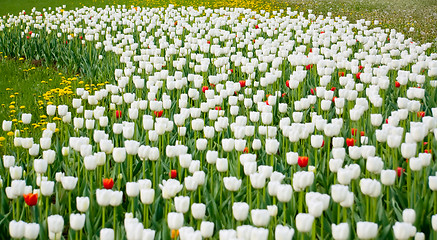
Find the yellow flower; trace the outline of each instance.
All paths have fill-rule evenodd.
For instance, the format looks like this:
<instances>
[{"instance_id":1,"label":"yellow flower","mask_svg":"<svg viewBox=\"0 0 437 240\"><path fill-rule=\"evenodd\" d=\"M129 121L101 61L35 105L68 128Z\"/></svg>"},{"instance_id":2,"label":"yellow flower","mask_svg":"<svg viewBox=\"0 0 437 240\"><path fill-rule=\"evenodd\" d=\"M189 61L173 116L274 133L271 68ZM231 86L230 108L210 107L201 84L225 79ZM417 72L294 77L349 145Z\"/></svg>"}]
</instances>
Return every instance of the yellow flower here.
<instances>
[{"instance_id":1,"label":"yellow flower","mask_svg":"<svg viewBox=\"0 0 437 240\"><path fill-rule=\"evenodd\" d=\"M21 57L19 59L20 61L25 59Z\"/></svg>"},{"instance_id":2,"label":"yellow flower","mask_svg":"<svg viewBox=\"0 0 437 240\"><path fill-rule=\"evenodd\" d=\"M5 137L1 136L0 138L0 142L4 141L5 139Z\"/></svg>"},{"instance_id":3,"label":"yellow flower","mask_svg":"<svg viewBox=\"0 0 437 240\"><path fill-rule=\"evenodd\" d=\"M17 111L13 110L10 110L10 113L15 113Z\"/></svg>"},{"instance_id":4,"label":"yellow flower","mask_svg":"<svg viewBox=\"0 0 437 240\"><path fill-rule=\"evenodd\" d=\"M13 122L17 122L19 120L15 119L10 120Z\"/></svg>"},{"instance_id":5,"label":"yellow flower","mask_svg":"<svg viewBox=\"0 0 437 240\"><path fill-rule=\"evenodd\" d=\"M59 128L57 128L56 127L55 132L59 132Z\"/></svg>"},{"instance_id":6,"label":"yellow flower","mask_svg":"<svg viewBox=\"0 0 437 240\"><path fill-rule=\"evenodd\" d=\"M12 94L11 96L10 94L10 98L14 98L16 96Z\"/></svg>"},{"instance_id":7,"label":"yellow flower","mask_svg":"<svg viewBox=\"0 0 437 240\"><path fill-rule=\"evenodd\" d=\"M23 123L23 121L21 120L19 120L18 123Z\"/></svg>"},{"instance_id":8,"label":"yellow flower","mask_svg":"<svg viewBox=\"0 0 437 240\"><path fill-rule=\"evenodd\" d=\"M11 131L6 134L11 137L14 136L14 132Z\"/></svg>"},{"instance_id":9,"label":"yellow flower","mask_svg":"<svg viewBox=\"0 0 437 240\"><path fill-rule=\"evenodd\" d=\"M40 118L43 119L44 119L48 117L45 115L41 115Z\"/></svg>"},{"instance_id":10,"label":"yellow flower","mask_svg":"<svg viewBox=\"0 0 437 240\"><path fill-rule=\"evenodd\" d=\"M20 106L20 109L24 109L26 107L24 106Z\"/></svg>"},{"instance_id":11,"label":"yellow flower","mask_svg":"<svg viewBox=\"0 0 437 240\"><path fill-rule=\"evenodd\" d=\"M16 107L13 105L11 105L10 104L9 109L14 109Z\"/></svg>"}]
</instances>

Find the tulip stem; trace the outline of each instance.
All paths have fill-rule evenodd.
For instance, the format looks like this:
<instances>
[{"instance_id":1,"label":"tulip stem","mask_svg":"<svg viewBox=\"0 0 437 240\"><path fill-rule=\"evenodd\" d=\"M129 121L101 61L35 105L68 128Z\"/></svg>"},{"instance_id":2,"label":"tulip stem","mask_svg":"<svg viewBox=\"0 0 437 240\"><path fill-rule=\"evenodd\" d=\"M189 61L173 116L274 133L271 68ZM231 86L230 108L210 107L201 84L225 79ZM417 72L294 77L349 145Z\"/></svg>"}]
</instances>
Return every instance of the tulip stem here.
<instances>
[{"instance_id":1,"label":"tulip stem","mask_svg":"<svg viewBox=\"0 0 437 240\"><path fill-rule=\"evenodd\" d=\"M324 233L324 216L323 212L322 212L320 220L321 222L321 239L323 239Z\"/></svg>"},{"instance_id":2,"label":"tulip stem","mask_svg":"<svg viewBox=\"0 0 437 240\"><path fill-rule=\"evenodd\" d=\"M144 205L143 209L144 213L144 227L147 228L148 228L148 205L146 205L148 204Z\"/></svg>"},{"instance_id":3,"label":"tulip stem","mask_svg":"<svg viewBox=\"0 0 437 240\"><path fill-rule=\"evenodd\" d=\"M434 193L434 214L437 214L437 191L434 191L433 195Z\"/></svg>"},{"instance_id":4,"label":"tulip stem","mask_svg":"<svg viewBox=\"0 0 437 240\"><path fill-rule=\"evenodd\" d=\"M117 188L118 192L120 190L121 180L119 177L120 175L121 167L121 163L117 163L119 164L116 163L118 173L116 177L117 181Z\"/></svg>"},{"instance_id":5,"label":"tulip stem","mask_svg":"<svg viewBox=\"0 0 437 240\"><path fill-rule=\"evenodd\" d=\"M129 181L132 182L133 180L133 157L132 155L128 155L128 159L129 175Z\"/></svg>"},{"instance_id":6,"label":"tulip stem","mask_svg":"<svg viewBox=\"0 0 437 240\"><path fill-rule=\"evenodd\" d=\"M313 222L312 229L312 240L315 240L316 238L316 219L315 217Z\"/></svg>"},{"instance_id":7,"label":"tulip stem","mask_svg":"<svg viewBox=\"0 0 437 240\"><path fill-rule=\"evenodd\" d=\"M152 161L152 173L153 177L152 175L153 180L152 178L153 182L153 187L156 188L156 184L155 173L156 169L155 168L155 161Z\"/></svg>"},{"instance_id":8,"label":"tulip stem","mask_svg":"<svg viewBox=\"0 0 437 240\"><path fill-rule=\"evenodd\" d=\"M47 220L48 214L48 210L50 206L49 205L49 196L47 196L46 199L46 205L45 214Z\"/></svg>"},{"instance_id":9,"label":"tulip stem","mask_svg":"<svg viewBox=\"0 0 437 240\"><path fill-rule=\"evenodd\" d=\"M343 210L343 222L347 222L347 208L344 207Z\"/></svg>"},{"instance_id":10,"label":"tulip stem","mask_svg":"<svg viewBox=\"0 0 437 240\"><path fill-rule=\"evenodd\" d=\"M117 206L114 207L113 219L113 223L114 235L117 236L116 231L117 231L116 224L117 207Z\"/></svg>"},{"instance_id":11,"label":"tulip stem","mask_svg":"<svg viewBox=\"0 0 437 240\"><path fill-rule=\"evenodd\" d=\"M286 202L283 202L283 224L286 225L287 212L286 211Z\"/></svg>"},{"instance_id":12,"label":"tulip stem","mask_svg":"<svg viewBox=\"0 0 437 240\"><path fill-rule=\"evenodd\" d=\"M68 191L68 205L69 203L68 207L69 213L69 217L71 214L71 191L72 190Z\"/></svg>"},{"instance_id":13,"label":"tulip stem","mask_svg":"<svg viewBox=\"0 0 437 240\"><path fill-rule=\"evenodd\" d=\"M408 199L407 197L408 201L408 207L411 208L411 190L410 192L411 184L411 170L408 162L407 167L407 187Z\"/></svg>"},{"instance_id":14,"label":"tulip stem","mask_svg":"<svg viewBox=\"0 0 437 240\"><path fill-rule=\"evenodd\" d=\"M257 207L259 210L260 206L260 191L261 190L257 189Z\"/></svg>"},{"instance_id":15,"label":"tulip stem","mask_svg":"<svg viewBox=\"0 0 437 240\"><path fill-rule=\"evenodd\" d=\"M102 229L105 228L105 212L106 208L104 205L102 208Z\"/></svg>"}]
</instances>

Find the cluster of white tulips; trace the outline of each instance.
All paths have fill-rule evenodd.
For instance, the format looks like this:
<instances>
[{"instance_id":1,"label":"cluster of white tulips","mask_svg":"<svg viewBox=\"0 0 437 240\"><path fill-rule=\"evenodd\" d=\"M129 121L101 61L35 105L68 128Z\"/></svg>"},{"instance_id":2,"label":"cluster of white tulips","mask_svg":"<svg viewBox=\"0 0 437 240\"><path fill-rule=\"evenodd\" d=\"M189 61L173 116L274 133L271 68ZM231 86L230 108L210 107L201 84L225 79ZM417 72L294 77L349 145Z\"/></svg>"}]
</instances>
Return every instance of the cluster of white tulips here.
<instances>
[{"instance_id":1,"label":"cluster of white tulips","mask_svg":"<svg viewBox=\"0 0 437 240\"><path fill-rule=\"evenodd\" d=\"M32 114L19 113L22 122L3 121L2 127L7 136L0 172L3 187L1 214L6 220L11 238L43 239L80 238L109 240L116 239L270 239L410 239L437 238L437 182L435 158L437 135L437 53L431 44L420 44L393 30L380 28L378 23L362 20L352 23L343 18L293 11L257 12L247 9L172 7L165 8L151 8L116 6L82 8L69 11L59 8L0 18L0 37L18 34L30 47L52 39L60 49L68 49L62 58L84 57L85 65L99 70L103 76L90 76L86 86L76 86L75 95L56 105L50 104L46 106L47 124L42 132L30 134L19 130L32 123ZM106 78L110 83L95 89L96 79Z\"/></svg>"}]
</instances>

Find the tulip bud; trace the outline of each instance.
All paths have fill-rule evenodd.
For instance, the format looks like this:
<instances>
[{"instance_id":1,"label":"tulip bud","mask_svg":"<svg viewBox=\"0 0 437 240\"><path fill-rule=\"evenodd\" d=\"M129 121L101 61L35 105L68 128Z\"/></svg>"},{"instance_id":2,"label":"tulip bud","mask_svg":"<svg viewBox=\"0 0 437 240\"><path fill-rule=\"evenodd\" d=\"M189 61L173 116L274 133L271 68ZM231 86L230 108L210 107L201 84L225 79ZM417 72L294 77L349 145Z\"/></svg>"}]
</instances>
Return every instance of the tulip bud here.
<instances>
[{"instance_id":1,"label":"tulip bud","mask_svg":"<svg viewBox=\"0 0 437 240\"><path fill-rule=\"evenodd\" d=\"M184 217L182 213L170 212L169 211L167 219L168 227L172 230L177 230L181 228L183 224L184 220Z\"/></svg>"},{"instance_id":2,"label":"tulip bud","mask_svg":"<svg viewBox=\"0 0 437 240\"><path fill-rule=\"evenodd\" d=\"M9 231L11 238L19 239L23 238L24 234L25 234L25 230L26 224L24 221L20 221L18 222L14 220L13 219L10 223L9 221Z\"/></svg>"},{"instance_id":3,"label":"tulip bud","mask_svg":"<svg viewBox=\"0 0 437 240\"><path fill-rule=\"evenodd\" d=\"M84 226L85 220L85 214L71 214L70 217L70 226L73 230L77 231L81 230Z\"/></svg>"},{"instance_id":4,"label":"tulip bud","mask_svg":"<svg viewBox=\"0 0 437 240\"><path fill-rule=\"evenodd\" d=\"M416 218L416 214L414 209L404 209L403 214L402 212L403 221L409 223L414 224Z\"/></svg>"},{"instance_id":5,"label":"tulip bud","mask_svg":"<svg viewBox=\"0 0 437 240\"><path fill-rule=\"evenodd\" d=\"M205 204L201 203L193 203L191 207L191 212L193 216L193 218L197 220L201 220L205 215L206 208Z\"/></svg>"},{"instance_id":6,"label":"tulip bud","mask_svg":"<svg viewBox=\"0 0 437 240\"><path fill-rule=\"evenodd\" d=\"M314 218L312 215L305 213L298 213L296 217L296 227L298 231L303 233L307 233L311 231L312 223L313 225Z\"/></svg>"},{"instance_id":7,"label":"tulip bud","mask_svg":"<svg viewBox=\"0 0 437 240\"><path fill-rule=\"evenodd\" d=\"M245 202L234 202L233 206L232 207L233 214L234 218L238 221L243 221L247 219L249 209L249 205Z\"/></svg>"},{"instance_id":8,"label":"tulip bud","mask_svg":"<svg viewBox=\"0 0 437 240\"><path fill-rule=\"evenodd\" d=\"M251 218L254 225L260 227L266 227L268 224L270 220L270 216L268 210L264 209L254 209L252 210L251 211Z\"/></svg>"},{"instance_id":9,"label":"tulip bud","mask_svg":"<svg viewBox=\"0 0 437 240\"><path fill-rule=\"evenodd\" d=\"M370 222L358 222L357 225L357 232L358 238L363 239L369 239L376 238L378 231L378 226L376 223Z\"/></svg>"},{"instance_id":10,"label":"tulip bud","mask_svg":"<svg viewBox=\"0 0 437 240\"><path fill-rule=\"evenodd\" d=\"M140 193L140 197L141 201L143 204L147 204L149 205L153 203L154 199L155 193L154 189L141 189Z\"/></svg>"},{"instance_id":11,"label":"tulip bud","mask_svg":"<svg viewBox=\"0 0 437 240\"><path fill-rule=\"evenodd\" d=\"M78 211L82 212L82 213L87 211L89 207L89 198L87 197L76 197L76 207Z\"/></svg>"},{"instance_id":12,"label":"tulip bud","mask_svg":"<svg viewBox=\"0 0 437 240\"><path fill-rule=\"evenodd\" d=\"M112 229L106 228L104 228L100 230L100 240L114 240L114 230Z\"/></svg>"},{"instance_id":13,"label":"tulip bud","mask_svg":"<svg viewBox=\"0 0 437 240\"><path fill-rule=\"evenodd\" d=\"M200 229L202 237L207 238L213 237L212 236L214 232L214 224L213 222L203 221L202 222L200 226Z\"/></svg>"},{"instance_id":14,"label":"tulip bud","mask_svg":"<svg viewBox=\"0 0 437 240\"><path fill-rule=\"evenodd\" d=\"M61 233L64 227L64 220L62 216L58 215L50 215L52 216L48 216L47 220L48 224L48 230L56 234Z\"/></svg>"},{"instance_id":15,"label":"tulip bud","mask_svg":"<svg viewBox=\"0 0 437 240\"><path fill-rule=\"evenodd\" d=\"M335 224L333 224L331 225L332 229L332 236L334 240L345 240L349 239L350 235L350 229L348 223L341 223L337 225Z\"/></svg>"},{"instance_id":16,"label":"tulip bud","mask_svg":"<svg viewBox=\"0 0 437 240\"><path fill-rule=\"evenodd\" d=\"M126 194L130 197L134 197L138 196L139 192L139 184L136 182L127 182L126 185Z\"/></svg>"},{"instance_id":17,"label":"tulip bud","mask_svg":"<svg viewBox=\"0 0 437 240\"><path fill-rule=\"evenodd\" d=\"M33 239L37 239L37 238L39 234L40 229L40 225L37 223L27 223L25 226L24 236L25 238L30 240Z\"/></svg>"},{"instance_id":18,"label":"tulip bud","mask_svg":"<svg viewBox=\"0 0 437 240\"><path fill-rule=\"evenodd\" d=\"M186 196L177 196L179 197L175 197L174 200L175 208L178 213L186 213L188 210L189 209L190 197Z\"/></svg>"},{"instance_id":19,"label":"tulip bud","mask_svg":"<svg viewBox=\"0 0 437 240\"><path fill-rule=\"evenodd\" d=\"M387 186L391 186L395 183L396 175L396 171L394 170L382 170L381 173L381 182L382 184Z\"/></svg>"}]
</instances>

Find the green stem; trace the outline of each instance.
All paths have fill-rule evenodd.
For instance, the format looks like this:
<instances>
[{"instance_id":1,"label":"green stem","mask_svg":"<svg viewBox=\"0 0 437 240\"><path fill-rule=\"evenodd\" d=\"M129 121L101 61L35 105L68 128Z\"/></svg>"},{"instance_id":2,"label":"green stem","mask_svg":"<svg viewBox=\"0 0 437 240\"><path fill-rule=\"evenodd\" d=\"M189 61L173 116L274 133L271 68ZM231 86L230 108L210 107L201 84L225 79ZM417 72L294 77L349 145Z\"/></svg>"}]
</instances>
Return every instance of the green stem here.
<instances>
[{"instance_id":1,"label":"green stem","mask_svg":"<svg viewBox=\"0 0 437 240\"><path fill-rule=\"evenodd\" d=\"M105 212L106 208L104 205L102 208L102 229L105 228Z\"/></svg>"}]
</instances>

